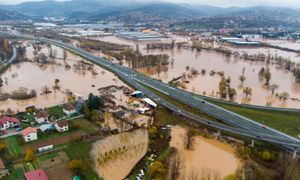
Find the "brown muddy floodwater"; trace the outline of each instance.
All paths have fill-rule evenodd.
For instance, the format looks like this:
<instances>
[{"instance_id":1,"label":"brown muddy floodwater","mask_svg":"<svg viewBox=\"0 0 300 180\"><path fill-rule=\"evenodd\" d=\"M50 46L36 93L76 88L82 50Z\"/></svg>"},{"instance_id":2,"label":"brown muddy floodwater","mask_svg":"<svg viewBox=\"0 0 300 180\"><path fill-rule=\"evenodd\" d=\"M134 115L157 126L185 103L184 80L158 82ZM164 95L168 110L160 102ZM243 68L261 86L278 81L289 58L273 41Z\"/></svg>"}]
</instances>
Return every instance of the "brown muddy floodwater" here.
<instances>
[{"instance_id":1,"label":"brown muddy floodwater","mask_svg":"<svg viewBox=\"0 0 300 180\"><path fill-rule=\"evenodd\" d=\"M300 41L298 40L281 40L273 39L257 38L259 39L255 39L253 40L258 40L262 42L269 43L269 44L285 48L287 48L295 50L300 50Z\"/></svg>"},{"instance_id":2,"label":"brown muddy floodwater","mask_svg":"<svg viewBox=\"0 0 300 180\"><path fill-rule=\"evenodd\" d=\"M200 72L202 68L206 70L206 75L198 75L187 80L190 82L186 84L187 90L193 92L217 98L218 87L221 77L217 75L210 76L209 72L212 70L217 71L224 71L225 77L231 77L231 87L237 90L236 102L248 103L258 105L266 105L267 102L271 102L274 107L287 107L300 108L300 102L289 100L284 103L280 100L273 97L268 89L264 84L264 81L258 75L261 68L266 66L260 62L255 62L245 61L224 56L224 55L216 52L208 51L202 50L204 51L199 52L183 49L179 50L165 50L162 52L159 50L152 50L146 54L152 54L165 53L175 60L173 65L162 68L162 70L159 74L156 67L152 68L138 68L138 71L156 79L160 79L166 83L175 78L180 76L184 73L188 74L185 67L195 68ZM270 84L276 83L279 87L277 91L278 93L286 91L290 94L290 98L295 98L300 99L300 84L295 82L295 79L291 72L285 71L278 69L274 65L270 65L269 67L272 74ZM245 98L241 84L239 80L239 77L242 73L244 67L246 79L243 87L248 86L252 88L252 95L250 100Z\"/></svg>"},{"instance_id":3,"label":"brown muddy floodwater","mask_svg":"<svg viewBox=\"0 0 300 180\"><path fill-rule=\"evenodd\" d=\"M183 167L179 179L185 180L190 178L192 174L198 173L197 174L200 180L202 177L206 177L210 175L212 180L213 177L217 177L220 179L230 174L234 173L241 163L238 158L235 157L234 150L230 145L224 144L216 140L212 139L206 139L200 136L196 136L192 150L185 149L184 144L183 138L186 131L183 127L177 126L172 128L172 129L170 146L175 147L178 151L181 158L183 162Z\"/></svg>"},{"instance_id":4,"label":"brown muddy floodwater","mask_svg":"<svg viewBox=\"0 0 300 180\"><path fill-rule=\"evenodd\" d=\"M195 68L200 72L203 69L207 70L205 75L198 75L188 79L189 83L186 84L186 90L200 94L204 94L211 97L219 98L217 94L219 83L222 78L218 75L210 76L209 72L212 70L219 71L224 71L225 77L231 77L231 87L237 89L237 95L234 101L241 103L247 103L257 105L264 105L268 104L274 107L283 107L300 108L300 102L289 99L285 102L275 98L264 84L264 80L257 75L262 67L266 67L264 63L260 62L254 62L246 61L232 57L228 57L218 52L202 50L201 52L198 52L186 49L160 50L151 50L149 51L145 49L145 42L135 42L126 40L113 36L106 37L99 38L99 40L115 43L131 45L134 49L137 43L139 44L141 52L144 54L159 54L164 53L169 55L170 59L174 59L174 63L161 68L159 73L156 67L145 68L141 67L137 68L138 71L153 78L159 79L166 83L167 83L171 80L180 76L184 73L189 74L186 70L187 66ZM272 74L270 84L277 84L279 87L275 93L288 92L291 98L300 100L300 84L295 82L295 79L292 73L278 68L274 65L269 65L270 71ZM245 52L249 54L258 54L256 53L270 54L273 56L281 56L300 63L300 56L296 53L279 50L272 48L247 48L227 47L234 51ZM250 99L245 97L243 93L243 87L248 86L252 88L252 95ZM242 87L239 78L242 73L244 67L246 79ZM129 67L133 68L130 62L123 62L123 65ZM170 39L166 39L163 41L170 41Z\"/></svg>"},{"instance_id":5,"label":"brown muddy floodwater","mask_svg":"<svg viewBox=\"0 0 300 180\"><path fill-rule=\"evenodd\" d=\"M87 99L89 93L99 94L97 89L114 84L115 85L126 85L113 74L95 65L92 67L97 74L93 74L91 71L82 69L76 69L72 66L76 64L83 59L73 54L68 53L68 57L66 62L60 59L56 59L54 64L48 64L44 65L34 62L24 62L12 65L6 72L1 75L2 80L7 79L8 83L3 85L0 89L0 91L9 93L22 87L28 89L29 91L33 89L37 91L37 96L38 97L26 100L15 100L9 99L6 101L0 101L0 110L6 110L8 107L14 111L22 111L28 106L34 105L39 108L42 108L55 105L60 104L66 101L66 96L65 92L67 89ZM54 92L47 95L41 95L41 88L46 85ZM53 91L52 89L55 79L59 79L60 91ZM30 61L33 57L30 45L27 49L27 56ZM62 49L54 47L57 51L57 58L61 57ZM41 52L48 52L46 48L42 48ZM65 68L66 63L70 65L70 69Z\"/></svg>"},{"instance_id":6,"label":"brown muddy floodwater","mask_svg":"<svg viewBox=\"0 0 300 180\"><path fill-rule=\"evenodd\" d=\"M102 177L106 180L120 180L125 178L130 173L132 169L145 154L146 154L148 146L148 131L144 129L140 129L130 132L121 133L119 134L110 136L98 141L93 144L93 147L90 153L94 160L95 168L96 172Z\"/></svg>"}]
</instances>

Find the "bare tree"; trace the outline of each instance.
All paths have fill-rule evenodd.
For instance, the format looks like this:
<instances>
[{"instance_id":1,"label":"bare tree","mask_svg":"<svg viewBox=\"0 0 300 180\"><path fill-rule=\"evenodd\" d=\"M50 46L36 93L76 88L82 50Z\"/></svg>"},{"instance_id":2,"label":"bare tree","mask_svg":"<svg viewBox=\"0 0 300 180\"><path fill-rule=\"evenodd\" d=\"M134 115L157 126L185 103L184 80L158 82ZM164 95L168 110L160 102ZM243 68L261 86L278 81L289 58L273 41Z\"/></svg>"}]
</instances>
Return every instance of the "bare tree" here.
<instances>
[{"instance_id":1,"label":"bare tree","mask_svg":"<svg viewBox=\"0 0 300 180\"><path fill-rule=\"evenodd\" d=\"M48 46L49 55L48 55L51 60L55 60L57 55L57 51L55 49L54 51L51 45Z\"/></svg>"},{"instance_id":2,"label":"bare tree","mask_svg":"<svg viewBox=\"0 0 300 180\"><path fill-rule=\"evenodd\" d=\"M42 94L47 94L51 93L50 88L46 85L44 86L43 86L41 90L42 92Z\"/></svg>"},{"instance_id":3,"label":"bare tree","mask_svg":"<svg viewBox=\"0 0 300 180\"><path fill-rule=\"evenodd\" d=\"M184 135L184 140L185 146L187 149L191 149L193 145L194 141L194 136L196 135L196 131L195 127L190 126L186 132L185 137Z\"/></svg>"},{"instance_id":4,"label":"bare tree","mask_svg":"<svg viewBox=\"0 0 300 180\"><path fill-rule=\"evenodd\" d=\"M197 170L193 169L192 169L191 173L188 175L187 179L190 180L199 180L199 174Z\"/></svg>"},{"instance_id":5,"label":"bare tree","mask_svg":"<svg viewBox=\"0 0 300 180\"><path fill-rule=\"evenodd\" d=\"M273 96L275 92L275 90L279 88L280 87L276 84L273 84L269 86L269 90L271 91L272 95Z\"/></svg>"},{"instance_id":6,"label":"bare tree","mask_svg":"<svg viewBox=\"0 0 300 180\"><path fill-rule=\"evenodd\" d=\"M178 179L179 176L183 167L183 163L182 158L177 151L176 151L174 155L170 158L169 167L169 178L170 180L174 180Z\"/></svg>"},{"instance_id":7,"label":"bare tree","mask_svg":"<svg viewBox=\"0 0 300 180\"><path fill-rule=\"evenodd\" d=\"M63 59L66 60L67 58L67 52L64 48L63 53Z\"/></svg>"},{"instance_id":8,"label":"bare tree","mask_svg":"<svg viewBox=\"0 0 300 180\"><path fill-rule=\"evenodd\" d=\"M299 158L298 157L294 158L293 159L293 155L287 152L283 152L279 157L280 168L278 168L279 172L279 176L278 179L288 180L292 180L293 179L293 175L298 174L296 173L297 169L300 169L299 160Z\"/></svg>"},{"instance_id":9,"label":"bare tree","mask_svg":"<svg viewBox=\"0 0 300 180\"><path fill-rule=\"evenodd\" d=\"M202 168L201 173L201 178L199 179L208 180L219 180L223 179L221 177L221 173L217 170L210 169L208 168Z\"/></svg>"},{"instance_id":10,"label":"bare tree","mask_svg":"<svg viewBox=\"0 0 300 180\"><path fill-rule=\"evenodd\" d=\"M285 102L289 97L289 93L287 92L283 92L279 94L279 99L282 99L283 101L284 104Z\"/></svg>"}]
</instances>

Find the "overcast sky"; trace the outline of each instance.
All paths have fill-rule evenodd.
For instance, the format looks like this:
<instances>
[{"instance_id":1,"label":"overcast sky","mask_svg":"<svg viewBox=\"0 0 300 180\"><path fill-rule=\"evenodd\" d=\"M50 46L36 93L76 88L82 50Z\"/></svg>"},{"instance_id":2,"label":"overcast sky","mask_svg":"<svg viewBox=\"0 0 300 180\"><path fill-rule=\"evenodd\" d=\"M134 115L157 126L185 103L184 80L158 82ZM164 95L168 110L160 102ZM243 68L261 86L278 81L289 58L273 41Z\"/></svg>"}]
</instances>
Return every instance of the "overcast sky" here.
<instances>
[{"instance_id":1,"label":"overcast sky","mask_svg":"<svg viewBox=\"0 0 300 180\"><path fill-rule=\"evenodd\" d=\"M163 0L161 1L177 2L190 3L194 3L206 5L221 6L221 7L240 6L244 6L242 7L249 6L263 5L266 6L278 6L300 8L300 0ZM39 0L0 0L0 4L15 4L28 1L41 1ZM150 1L148 0L135 0L138 1ZM59 1L65 1L63 0L56 0Z\"/></svg>"}]
</instances>

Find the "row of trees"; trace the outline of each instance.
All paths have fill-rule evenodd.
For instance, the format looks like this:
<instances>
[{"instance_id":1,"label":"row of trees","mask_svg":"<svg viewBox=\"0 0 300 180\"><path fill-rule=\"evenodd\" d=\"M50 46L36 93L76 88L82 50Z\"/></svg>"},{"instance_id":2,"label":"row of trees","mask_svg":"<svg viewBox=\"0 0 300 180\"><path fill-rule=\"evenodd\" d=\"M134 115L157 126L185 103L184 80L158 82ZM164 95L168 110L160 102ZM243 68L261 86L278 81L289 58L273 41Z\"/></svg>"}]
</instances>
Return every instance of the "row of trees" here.
<instances>
[{"instance_id":1,"label":"row of trees","mask_svg":"<svg viewBox=\"0 0 300 180\"><path fill-rule=\"evenodd\" d=\"M12 48L9 43L7 39L1 38L0 39L0 59L7 59L11 56L12 52Z\"/></svg>"}]
</instances>

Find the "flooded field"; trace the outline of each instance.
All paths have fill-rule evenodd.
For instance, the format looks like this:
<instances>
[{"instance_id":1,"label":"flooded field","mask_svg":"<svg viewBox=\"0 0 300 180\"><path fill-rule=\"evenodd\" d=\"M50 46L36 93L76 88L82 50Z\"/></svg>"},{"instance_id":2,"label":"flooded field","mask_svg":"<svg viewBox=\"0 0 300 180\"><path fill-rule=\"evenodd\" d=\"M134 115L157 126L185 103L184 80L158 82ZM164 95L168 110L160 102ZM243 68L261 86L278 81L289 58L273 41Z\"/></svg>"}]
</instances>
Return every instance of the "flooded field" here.
<instances>
[{"instance_id":1,"label":"flooded field","mask_svg":"<svg viewBox=\"0 0 300 180\"><path fill-rule=\"evenodd\" d=\"M140 49L143 54L168 54L170 58L175 62L161 68L153 67L133 67L130 61L124 61L122 65L132 68L134 68L140 72L154 78L159 79L166 83L180 76L184 73L188 76L190 72L186 70L187 67L194 68L200 72L203 68L207 73L198 75L187 79L189 83L185 83L186 90L200 94L204 94L211 97L219 98L218 91L219 83L222 78L218 75L211 76L210 71L223 72L226 78L230 77L231 81L230 83L231 87L236 89L237 93L235 101L241 103L245 103L257 105L270 105L274 107L289 107L296 108L300 106L300 84L295 82L295 78L291 72L280 69L274 65L269 65L272 76L269 84L276 84L280 87L276 90L277 93L288 92L290 99L284 102L278 98L275 97L267 87L263 78L258 75L259 72L262 67L267 68L265 64L261 62L253 62L226 56L218 52L203 50L199 52L186 49L158 50L146 50L146 43L141 43L129 41L113 36L101 38L99 40L110 42L131 45L134 49L137 43L138 43ZM296 62L300 62L300 57L296 53L273 49L274 48L254 48L246 48L228 47L233 51L246 52L249 54L256 54L261 53L266 55L270 54L275 57L280 56L284 57ZM252 88L252 94L251 98L247 98L243 92L243 87L245 87L248 86ZM246 79L242 87L239 77L242 73L244 68Z\"/></svg>"},{"instance_id":2,"label":"flooded field","mask_svg":"<svg viewBox=\"0 0 300 180\"><path fill-rule=\"evenodd\" d=\"M120 134L110 136L102 140L100 140L94 143L93 148L91 152L91 155L95 161L95 166L96 172L106 180L112 180L123 179L129 174L132 169L141 158L146 154L148 145L148 134L147 130L143 129L139 129L131 132L120 133Z\"/></svg>"},{"instance_id":3,"label":"flooded field","mask_svg":"<svg viewBox=\"0 0 300 180\"><path fill-rule=\"evenodd\" d=\"M289 59L294 62L299 63L300 63L300 58L299 54L298 54L294 52L289 52L277 49L272 48L260 47L233 47L229 46L227 47L233 51L237 51L241 54L244 52L248 53L250 55L259 54L270 55L274 57L278 57L280 56ZM273 43L272 45L274 45Z\"/></svg>"},{"instance_id":4,"label":"flooded field","mask_svg":"<svg viewBox=\"0 0 300 180\"><path fill-rule=\"evenodd\" d=\"M209 180L214 178L212 177L219 177L216 179L221 179L226 176L230 174L234 173L239 166L241 162L235 157L234 153L234 149L230 146L213 139L206 139L200 136L196 136L192 151L185 149L184 144L183 138L185 134L185 129L179 126L176 126L172 128L171 140L170 145L178 149L179 154L183 162L183 168L180 175L179 179L189 179L193 175L199 177L196 179L201 179L201 177L205 177L210 176Z\"/></svg>"},{"instance_id":5,"label":"flooded field","mask_svg":"<svg viewBox=\"0 0 300 180\"><path fill-rule=\"evenodd\" d=\"M190 82L186 84L186 90L200 94L204 94L213 97L218 98L217 91L218 93L218 88L221 77L218 75L211 76L209 71L224 72L226 78L230 76L231 82L231 87L236 89L237 92L236 101L239 102L261 105L266 105L267 102L271 102L272 106L283 107L299 107L300 103L296 101L289 100L284 103L282 101L275 98L264 84L264 80L259 77L258 74L261 68L266 66L260 62L249 62L237 59L227 57L220 53L208 51L194 52L184 49L179 50L165 50L162 52L159 50L153 50L147 53L159 54L157 53L165 53L174 59L174 64L163 68L159 72L156 67L150 68L138 68L138 71L156 79L160 79L166 83L175 78L180 76L184 73L189 74L185 67L196 68L199 72L204 68L207 74L203 75L200 74L187 80ZM289 92L291 98L296 98L300 99L300 84L296 83L292 73L280 70L273 66L269 66L272 76L270 84L276 83L279 87L277 91L281 92L285 91ZM252 88L252 93L251 100L247 99L243 93L243 87L248 86ZM245 67L245 73L246 79L242 87L239 78L240 75ZM128 63L124 65L130 66Z\"/></svg>"},{"instance_id":6,"label":"flooded field","mask_svg":"<svg viewBox=\"0 0 300 180\"><path fill-rule=\"evenodd\" d=\"M292 49L296 50L300 50L300 41L298 40L281 40L269 39L265 39L261 38L263 39L257 39L260 41L271 44L272 45L278 46L280 47Z\"/></svg>"},{"instance_id":7,"label":"flooded field","mask_svg":"<svg viewBox=\"0 0 300 180\"><path fill-rule=\"evenodd\" d=\"M20 88L25 88L29 91L34 89L37 93L37 97L26 100L15 100L9 99L5 101L0 101L0 109L5 110L9 108L15 111L22 111L28 106L34 105L37 107L42 108L59 104L66 101L66 89L85 98L91 93L98 94L98 88L104 87L112 84L119 85L126 85L113 74L95 65L93 67L93 74L90 70L74 68L82 59L74 54L68 53L67 60L56 59L54 63L44 65L36 62L24 62L12 65L6 72L1 75L1 78L7 81L0 89L1 93L9 93ZM28 45L26 53L29 60L33 60L32 47ZM42 89L44 86L48 86L52 92L52 93L45 95L41 95ZM55 79L59 79L60 90L52 91L52 85L54 87ZM53 49L57 50L57 58L61 58L62 56L63 50L57 47L53 47ZM46 46L40 51L46 53L48 52ZM71 68L65 68L67 63Z\"/></svg>"}]
</instances>

